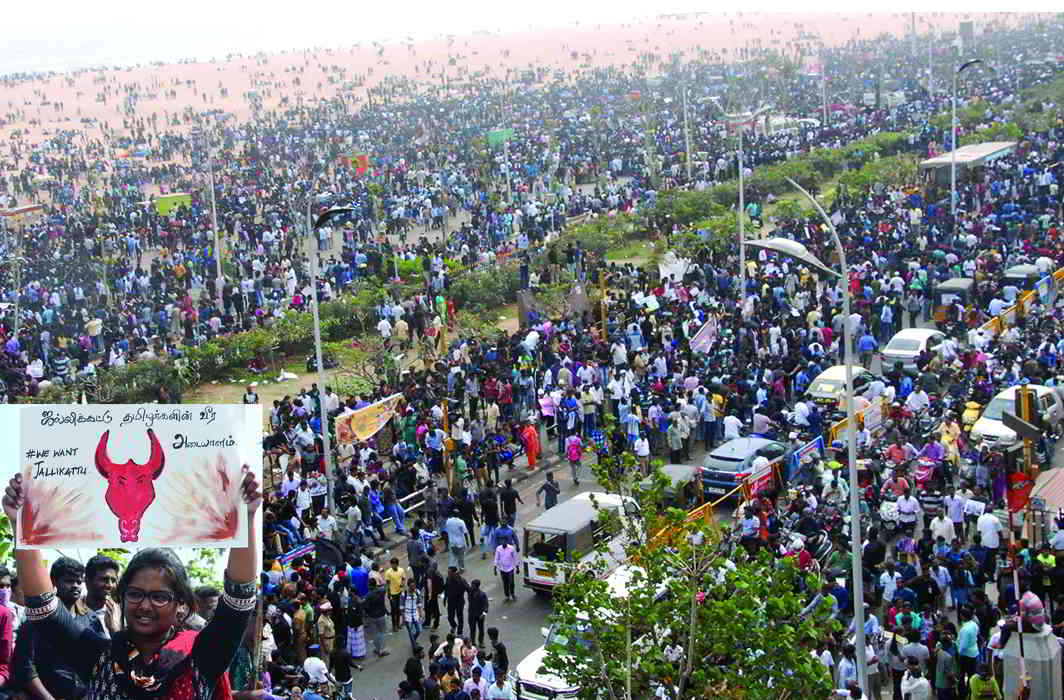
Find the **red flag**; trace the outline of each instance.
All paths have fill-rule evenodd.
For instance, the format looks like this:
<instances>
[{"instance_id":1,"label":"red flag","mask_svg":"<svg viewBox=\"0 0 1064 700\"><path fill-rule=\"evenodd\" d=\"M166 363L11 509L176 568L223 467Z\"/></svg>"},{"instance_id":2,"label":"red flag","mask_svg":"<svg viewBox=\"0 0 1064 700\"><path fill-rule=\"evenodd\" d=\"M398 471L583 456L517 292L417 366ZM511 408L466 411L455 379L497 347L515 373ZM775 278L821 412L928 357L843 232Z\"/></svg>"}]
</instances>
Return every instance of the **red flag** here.
<instances>
[{"instance_id":1,"label":"red flag","mask_svg":"<svg viewBox=\"0 0 1064 700\"><path fill-rule=\"evenodd\" d=\"M370 168L370 158L368 154L357 154L354 159L354 163L356 168L356 174L364 174Z\"/></svg>"}]
</instances>

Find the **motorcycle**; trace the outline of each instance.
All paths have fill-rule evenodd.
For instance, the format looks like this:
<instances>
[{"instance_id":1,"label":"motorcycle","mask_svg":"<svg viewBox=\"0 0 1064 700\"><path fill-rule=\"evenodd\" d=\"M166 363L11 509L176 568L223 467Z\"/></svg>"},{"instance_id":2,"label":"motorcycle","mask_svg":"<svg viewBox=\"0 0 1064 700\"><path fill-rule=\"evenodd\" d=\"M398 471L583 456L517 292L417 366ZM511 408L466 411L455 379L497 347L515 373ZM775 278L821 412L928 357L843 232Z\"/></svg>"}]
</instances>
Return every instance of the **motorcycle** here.
<instances>
[{"instance_id":1,"label":"motorcycle","mask_svg":"<svg viewBox=\"0 0 1064 700\"><path fill-rule=\"evenodd\" d=\"M900 519L898 514L896 502L885 497L880 504L878 510L881 532L889 539L893 538L900 528Z\"/></svg>"}]
</instances>

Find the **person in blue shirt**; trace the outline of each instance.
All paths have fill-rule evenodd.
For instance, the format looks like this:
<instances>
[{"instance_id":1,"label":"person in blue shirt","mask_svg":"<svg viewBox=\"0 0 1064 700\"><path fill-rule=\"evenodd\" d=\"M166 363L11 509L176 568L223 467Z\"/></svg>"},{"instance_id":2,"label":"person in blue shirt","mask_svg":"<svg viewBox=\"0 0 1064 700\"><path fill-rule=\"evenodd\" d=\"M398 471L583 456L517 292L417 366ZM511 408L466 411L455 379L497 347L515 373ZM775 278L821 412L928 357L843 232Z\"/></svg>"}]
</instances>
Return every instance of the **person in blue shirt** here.
<instances>
[{"instance_id":1,"label":"person in blue shirt","mask_svg":"<svg viewBox=\"0 0 1064 700\"><path fill-rule=\"evenodd\" d=\"M866 369L870 368L872 355L878 348L878 343L870 331L866 330L862 336L858 339L857 347L860 357L862 366Z\"/></svg>"}]
</instances>

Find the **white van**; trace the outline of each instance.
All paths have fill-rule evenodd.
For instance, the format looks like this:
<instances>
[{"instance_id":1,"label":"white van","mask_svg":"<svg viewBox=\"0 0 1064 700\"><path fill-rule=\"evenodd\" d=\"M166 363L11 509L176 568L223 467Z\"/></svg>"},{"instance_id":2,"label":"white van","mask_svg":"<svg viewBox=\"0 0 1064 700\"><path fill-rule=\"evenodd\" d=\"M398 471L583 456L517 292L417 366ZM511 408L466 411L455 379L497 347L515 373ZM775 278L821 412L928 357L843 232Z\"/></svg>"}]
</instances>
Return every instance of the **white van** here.
<instances>
[{"instance_id":1,"label":"white van","mask_svg":"<svg viewBox=\"0 0 1064 700\"><path fill-rule=\"evenodd\" d=\"M548 594L558 585L566 581L566 572L571 567L598 562L603 564L607 572L613 571L626 560L623 535L610 538L608 554L604 562L595 547L608 537L602 511L612 511L625 518L621 503L628 503L627 509L635 514L638 507L632 501L615 494L588 492L580 494L547 510L524 526L523 569L523 585L539 594Z\"/></svg>"},{"instance_id":2,"label":"white van","mask_svg":"<svg viewBox=\"0 0 1064 700\"><path fill-rule=\"evenodd\" d=\"M533 651L511 670L509 679L519 700L553 700L557 698L576 697L580 690L542 667L548 647L552 645L567 646L572 640L589 647L592 642L579 636L587 630L578 624L574 630L555 623L548 628L541 628L545 643ZM644 571L635 565L623 564L605 580L611 598L622 599L628 597L629 585L635 573ZM668 592L668 582L662 582L655 591L655 598L661 600ZM589 617L583 612L577 614L578 620L586 621ZM599 616L608 615L608 611L603 610L598 612Z\"/></svg>"}]
</instances>

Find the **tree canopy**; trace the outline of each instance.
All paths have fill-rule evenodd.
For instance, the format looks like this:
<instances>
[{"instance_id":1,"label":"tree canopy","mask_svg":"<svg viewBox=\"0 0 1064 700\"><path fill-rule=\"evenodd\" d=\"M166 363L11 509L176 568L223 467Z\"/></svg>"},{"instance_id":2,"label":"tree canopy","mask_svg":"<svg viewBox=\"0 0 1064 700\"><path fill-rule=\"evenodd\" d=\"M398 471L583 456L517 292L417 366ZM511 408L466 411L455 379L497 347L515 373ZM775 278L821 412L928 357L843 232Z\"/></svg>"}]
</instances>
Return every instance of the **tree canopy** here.
<instances>
[{"instance_id":1,"label":"tree canopy","mask_svg":"<svg viewBox=\"0 0 1064 700\"><path fill-rule=\"evenodd\" d=\"M810 643L828 636L835 624L817 611L803 618L801 614L818 583L804 578L789 559L778 559L765 550L754 560L734 553L728 532L711 518L694 519L670 503L667 478L658 467L650 480L640 476L629 454L620 462L610 457L596 467L599 483L609 484L608 490L635 499L641 508L639 517L622 519L603 512L615 537L625 538L629 560L627 584L620 589L605 582L607 572L590 567L571 571L555 598L543 669L580 689L577 698L619 700L649 697L663 688L666 698L731 698L776 700L801 694L819 698L829 694L833 683L827 671L810 652Z\"/></svg>"}]
</instances>

